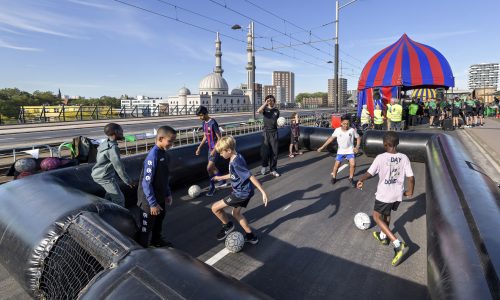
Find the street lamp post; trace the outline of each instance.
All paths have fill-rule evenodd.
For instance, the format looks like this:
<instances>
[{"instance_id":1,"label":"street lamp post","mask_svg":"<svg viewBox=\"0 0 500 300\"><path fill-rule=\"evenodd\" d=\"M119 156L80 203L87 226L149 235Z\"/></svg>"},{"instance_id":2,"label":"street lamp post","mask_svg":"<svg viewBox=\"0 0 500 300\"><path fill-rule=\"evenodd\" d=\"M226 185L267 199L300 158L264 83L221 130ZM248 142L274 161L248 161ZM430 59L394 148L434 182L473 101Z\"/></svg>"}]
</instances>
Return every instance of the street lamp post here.
<instances>
[{"instance_id":1,"label":"street lamp post","mask_svg":"<svg viewBox=\"0 0 500 300\"><path fill-rule=\"evenodd\" d=\"M252 104L253 108L253 119L256 120L256 108L255 85L255 58L254 35L254 22L252 21L248 27L249 30L247 36L247 43L248 41L247 50L248 59L247 70L251 72L248 75L248 84L247 89L251 89L250 96L250 100ZM240 30L242 26L236 24L231 27L234 30Z\"/></svg>"},{"instance_id":2,"label":"street lamp post","mask_svg":"<svg viewBox=\"0 0 500 300\"><path fill-rule=\"evenodd\" d=\"M349 2L341 6L339 6L339 2L338 0L336 1L336 5L335 36L335 63L334 90L334 102L336 107L335 109L337 113L339 110L339 94L338 90L339 86L339 45L338 41L339 23L339 13L340 9L341 9L357 1L358 0L352 0Z\"/></svg>"}]
</instances>

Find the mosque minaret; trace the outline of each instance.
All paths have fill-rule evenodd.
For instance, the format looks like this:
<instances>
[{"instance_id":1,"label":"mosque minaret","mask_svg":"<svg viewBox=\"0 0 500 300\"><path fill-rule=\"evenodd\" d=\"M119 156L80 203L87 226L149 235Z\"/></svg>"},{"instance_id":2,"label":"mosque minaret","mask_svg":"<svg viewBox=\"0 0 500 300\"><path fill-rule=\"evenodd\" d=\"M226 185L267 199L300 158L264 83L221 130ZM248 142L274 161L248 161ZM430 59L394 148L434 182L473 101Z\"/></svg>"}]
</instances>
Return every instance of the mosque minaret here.
<instances>
[{"instance_id":1,"label":"mosque minaret","mask_svg":"<svg viewBox=\"0 0 500 300\"><path fill-rule=\"evenodd\" d=\"M250 105L249 96L244 94L242 90L237 88L232 90L229 95L228 89L228 85L226 81L223 77L221 41L217 32L215 43L215 67L213 73L208 74L200 81L199 88L199 94L192 94L188 88L182 86L177 96L169 96L168 99L169 110L171 114L181 114L192 113L200 105L208 106L211 111L242 111L245 106Z\"/></svg>"}]
</instances>

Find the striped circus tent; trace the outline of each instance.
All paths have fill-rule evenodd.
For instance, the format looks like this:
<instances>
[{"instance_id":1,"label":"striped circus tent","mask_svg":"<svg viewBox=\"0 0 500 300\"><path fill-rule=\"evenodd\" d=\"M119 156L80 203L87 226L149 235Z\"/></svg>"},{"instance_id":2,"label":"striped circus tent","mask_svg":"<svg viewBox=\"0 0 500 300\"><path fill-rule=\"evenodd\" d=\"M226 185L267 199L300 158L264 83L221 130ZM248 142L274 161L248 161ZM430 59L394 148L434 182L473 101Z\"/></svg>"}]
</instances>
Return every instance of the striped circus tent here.
<instances>
[{"instance_id":1,"label":"striped circus tent","mask_svg":"<svg viewBox=\"0 0 500 300\"><path fill-rule=\"evenodd\" d=\"M431 89L423 88L421 89L417 89L413 90L412 94L412 98L425 99L437 98L436 97L436 93L435 89Z\"/></svg>"},{"instance_id":2,"label":"striped circus tent","mask_svg":"<svg viewBox=\"0 0 500 300\"><path fill-rule=\"evenodd\" d=\"M386 87L392 87L392 92L397 87L400 91L404 91L419 88L448 88L454 86L454 77L450 65L444 56L437 50L429 46L413 41L404 33L399 40L378 52L370 59L363 69L358 84L358 114L360 114L362 104L366 104L369 108L374 106L368 98L370 89L374 90ZM385 98L383 100L385 105L389 100Z\"/></svg>"}]
</instances>

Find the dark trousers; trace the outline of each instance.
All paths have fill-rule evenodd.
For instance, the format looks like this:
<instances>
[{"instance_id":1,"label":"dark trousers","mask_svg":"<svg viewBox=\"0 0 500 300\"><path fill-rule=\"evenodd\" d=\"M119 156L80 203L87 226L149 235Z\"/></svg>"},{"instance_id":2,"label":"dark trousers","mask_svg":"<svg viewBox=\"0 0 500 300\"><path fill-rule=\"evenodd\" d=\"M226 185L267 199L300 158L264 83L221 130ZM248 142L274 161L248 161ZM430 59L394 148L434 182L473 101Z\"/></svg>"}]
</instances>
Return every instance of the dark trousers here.
<instances>
[{"instance_id":1,"label":"dark trousers","mask_svg":"<svg viewBox=\"0 0 500 300\"><path fill-rule=\"evenodd\" d=\"M278 131L263 131L263 142L261 148L262 167L266 167L270 166L270 171L277 171L278 149Z\"/></svg>"},{"instance_id":2,"label":"dark trousers","mask_svg":"<svg viewBox=\"0 0 500 300\"><path fill-rule=\"evenodd\" d=\"M151 241L155 241L161 239L162 235L162 226L165 215L165 206L160 205L163 209L159 215L154 216L150 214L149 206L141 207L137 210L140 215L138 219L140 223L139 225L140 229L139 238L139 243L144 247L149 247Z\"/></svg>"},{"instance_id":3,"label":"dark trousers","mask_svg":"<svg viewBox=\"0 0 500 300\"><path fill-rule=\"evenodd\" d=\"M417 124L417 116L415 115L409 115L409 126L416 126Z\"/></svg>"},{"instance_id":4,"label":"dark trousers","mask_svg":"<svg viewBox=\"0 0 500 300\"><path fill-rule=\"evenodd\" d=\"M383 130L383 124L375 124L374 126L375 130Z\"/></svg>"}]
</instances>

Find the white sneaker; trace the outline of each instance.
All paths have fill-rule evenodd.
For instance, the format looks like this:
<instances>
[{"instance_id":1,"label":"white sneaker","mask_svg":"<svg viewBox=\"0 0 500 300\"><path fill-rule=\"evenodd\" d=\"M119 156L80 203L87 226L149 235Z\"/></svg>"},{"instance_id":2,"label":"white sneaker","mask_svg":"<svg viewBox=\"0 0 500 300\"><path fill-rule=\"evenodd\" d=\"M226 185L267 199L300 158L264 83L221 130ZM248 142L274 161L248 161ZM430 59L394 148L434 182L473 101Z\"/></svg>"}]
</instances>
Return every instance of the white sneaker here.
<instances>
[{"instance_id":1,"label":"white sneaker","mask_svg":"<svg viewBox=\"0 0 500 300\"><path fill-rule=\"evenodd\" d=\"M275 177L279 177L281 175L276 171L271 171L271 173L270 174Z\"/></svg>"}]
</instances>

